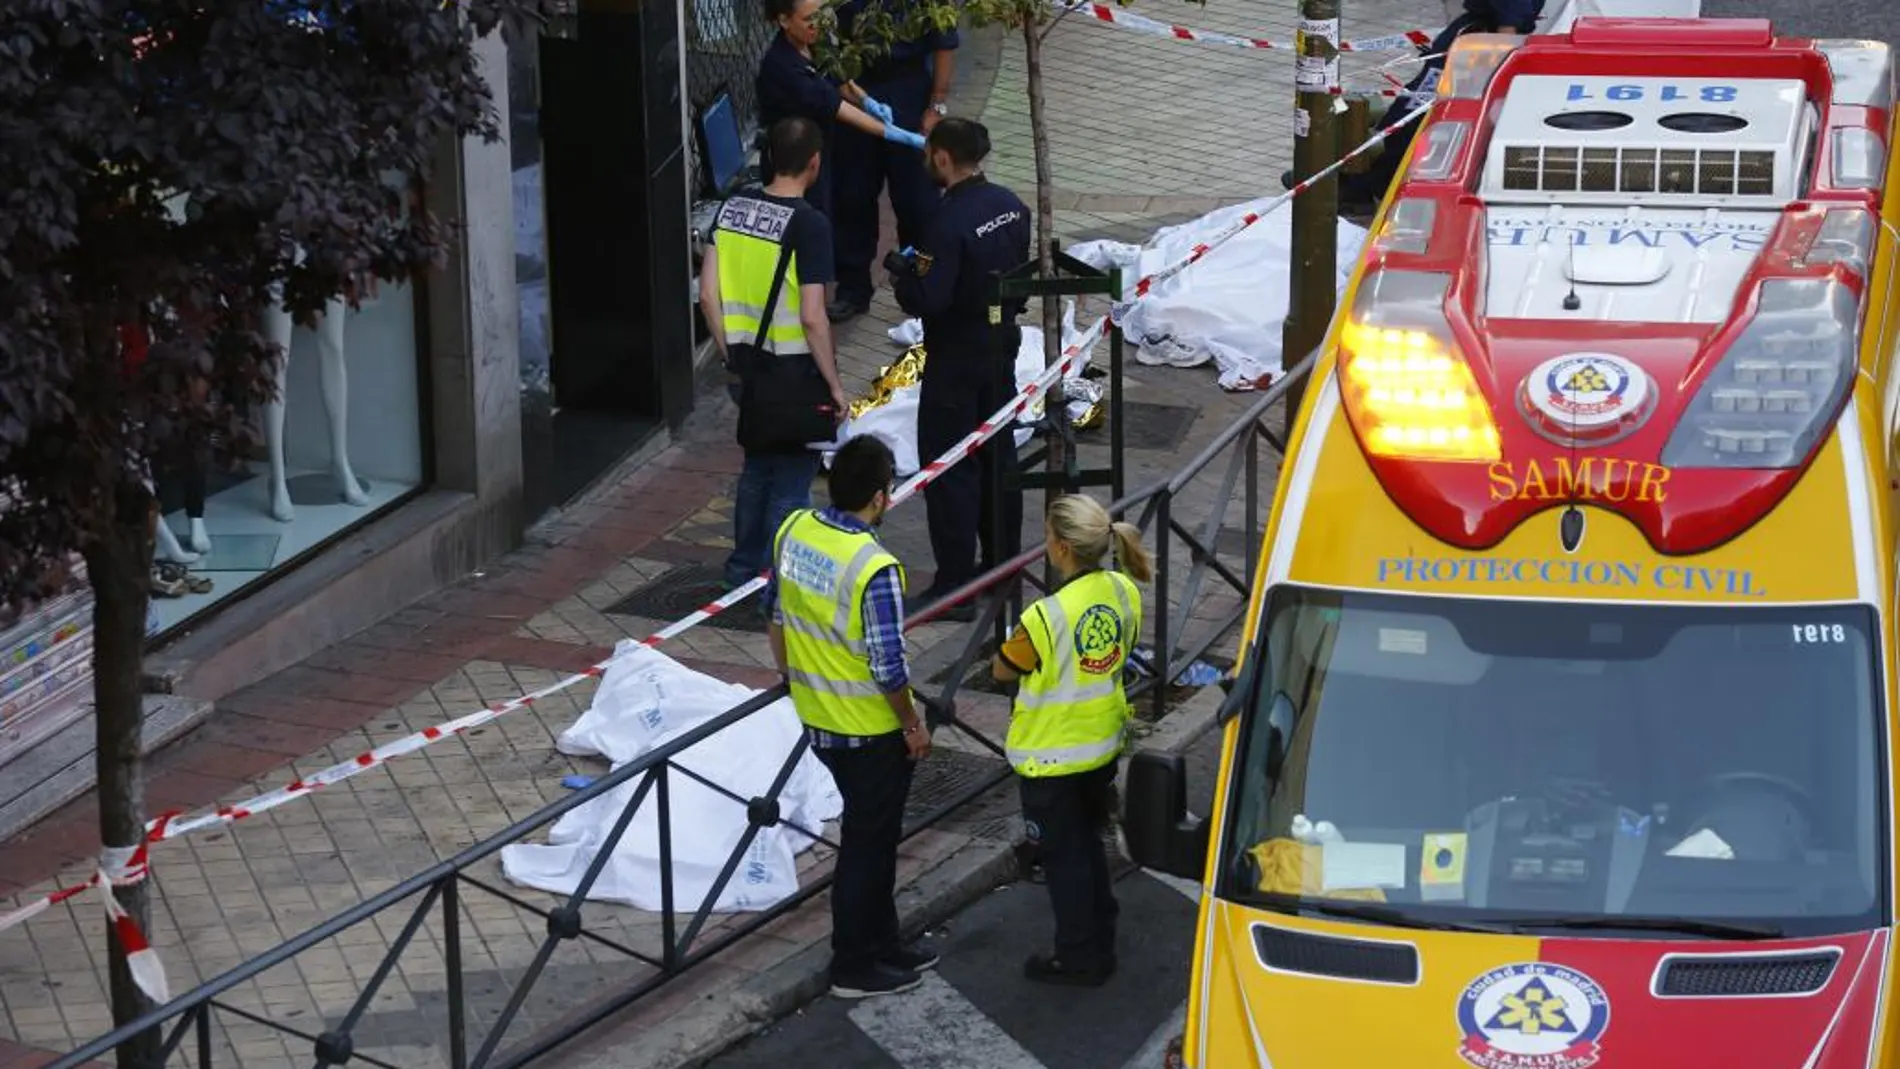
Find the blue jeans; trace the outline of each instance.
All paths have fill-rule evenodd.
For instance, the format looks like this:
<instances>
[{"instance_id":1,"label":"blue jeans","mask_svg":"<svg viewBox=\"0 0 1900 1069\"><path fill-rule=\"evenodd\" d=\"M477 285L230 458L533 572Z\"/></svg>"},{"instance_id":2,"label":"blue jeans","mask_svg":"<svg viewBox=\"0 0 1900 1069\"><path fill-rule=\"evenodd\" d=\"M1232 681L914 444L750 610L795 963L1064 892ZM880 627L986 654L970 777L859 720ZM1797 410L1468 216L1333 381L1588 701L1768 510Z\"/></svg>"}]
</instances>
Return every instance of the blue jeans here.
<instances>
[{"instance_id":1,"label":"blue jeans","mask_svg":"<svg viewBox=\"0 0 1900 1069\"><path fill-rule=\"evenodd\" d=\"M810 507L812 484L818 473L821 462L818 453L807 451L792 455L746 455L737 486L734 513L734 548L725 565L725 578L729 586L737 586L753 578L771 565L773 540L787 516L798 509Z\"/></svg>"}]
</instances>

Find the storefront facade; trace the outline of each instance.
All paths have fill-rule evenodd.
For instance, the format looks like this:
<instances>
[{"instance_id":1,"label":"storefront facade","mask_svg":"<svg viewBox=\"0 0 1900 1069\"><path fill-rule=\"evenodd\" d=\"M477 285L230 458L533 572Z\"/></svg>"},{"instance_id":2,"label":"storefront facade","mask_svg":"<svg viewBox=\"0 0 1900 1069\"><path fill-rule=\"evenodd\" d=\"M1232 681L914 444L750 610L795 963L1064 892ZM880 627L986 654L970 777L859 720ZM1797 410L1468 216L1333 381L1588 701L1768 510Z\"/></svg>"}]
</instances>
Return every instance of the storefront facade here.
<instances>
[{"instance_id":1,"label":"storefront facade","mask_svg":"<svg viewBox=\"0 0 1900 1069\"><path fill-rule=\"evenodd\" d=\"M457 221L457 241L447 266L412 285L383 285L358 307L315 325L265 324L289 337L281 410L262 416L264 449L231 472L167 468L156 473L165 529L155 570L147 674L150 703L178 722L147 733L150 746L210 713L211 703L345 639L520 544L525 528L650 448L691 412L696 354L691 241L694 106L687 85L689 20L682 0L583 0L572 37L479 43L506 137L444 145L425 199L437 217ZM0 780L0 836L90 785L90 600L82 583L66 596L0 621Z\"/></svg>"},{"instance_id":2,"label":"storefront facade","mask_svg":"<svg viewBox=\"0 0 1900 1069\"><path fill-rule=\"evenodd\" d=\"M515 281L508 143L474 140L443 145L425 199L437 217L456 221L457 238L446 266L411 285L383 284L355 310L333 309L330 322L294 327L267 314L264 329L289 336L280 411L260 414L260 453L229 473L173 461L156 472L166 530L159 554L179 567L155 569L147 666L151 709L209 711L210 703L363 629L519 544L524 526L516 305L488 295L513 293ZM63 596L0 620L0 836L90 785L90 597L82 581ZM506 120L505 45L492 38L478 45ZM189 725L189 716L157 733L148 717L148 746Z\"/></svg>"},{"instance_id":3,"label":"storefront facade","mask_svg":"<svg viewBox=\"0 0 1900 1069\"><path fill-rule=\"evenodd\" d=\"M522 438L527 481L526 513L531 522L613 475L625 459L681 422L693 407L694 299L689 233L691 157L684 69L683 7L678 0L580 0L572 34L513 41L508 60L520 345Z\"/></svg>"}]
</instances>

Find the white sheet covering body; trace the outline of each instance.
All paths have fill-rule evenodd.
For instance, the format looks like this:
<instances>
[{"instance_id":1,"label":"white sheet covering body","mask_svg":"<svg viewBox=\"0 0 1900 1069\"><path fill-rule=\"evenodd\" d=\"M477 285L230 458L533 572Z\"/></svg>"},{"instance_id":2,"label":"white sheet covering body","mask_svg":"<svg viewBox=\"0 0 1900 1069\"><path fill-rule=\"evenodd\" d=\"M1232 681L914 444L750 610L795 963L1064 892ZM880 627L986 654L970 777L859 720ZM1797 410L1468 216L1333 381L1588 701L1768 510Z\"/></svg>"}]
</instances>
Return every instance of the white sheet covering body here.
<instances>
[{"instance_id":1,"label":"white sheet covering body","mask_svg":"<svg viewBox=\"0 0 1900 1069\"><path fill-rule=\"evenodd\" d=\"M862 434L873 434L885 440L894 452L898 476L909 476L921 468L916 431L916 419L921 390L920 384L897 389L885 403L842 425L838 439L825 448L827 464L830 452L849 438ZM1015 369L1015 382L1019 391L1042 374L1045 368L1043 335L1040 328L1024 324L1022 328ZM910 319L887 331L892 340L907 348L922 341L921 321ZM1074 303L1067 302L1062 321L1062 338L1065 348L1077 338ZM1033 432L1020 425L1014 432L1019 448L1028 441ZM1018 419L1019 423L1033 424L1041 412L1033 408ZM1069 377L1079 377L1088 364L1086 360L1070 371Z\"/></svg>"},{"instance_id":2,"label":"white sheet covering body","mask_svg":"<svg viewBox=\"0 0 1900 1069\"><path fill-rule=\"evenodd\" d=\"M1220 387L1233 391L1261 388L1282 371L1282 332L1287 310L1292 251L1290 235L1292 206L1290 201L1221 244L1178 275L1154 287L1143 300L1115 305L1115 315L1140 364L1194 367L1212 361L1218 366ZM1187 258L1195 248L1248 213L1262 211L1274 198L1270 197L1218 210L1188 223L1159 230L1144 248L1111 241L1082 242L1068 247L1067 253L1099 269L1120 268L1126 298L1138 280ZM1368 232L1343 218L1338 223L1338 287L1343 289L1360 254Z\"/></svg>"},{"instance_id":3,"label":"white sheet covering body","mask_svg":"<svg viewBox=\"0 0 1900 1069\"><path fill-rule=\"evenodd\" d=\"M759 693L688 669L660 652L622 640L589 708L556 742L562 753L605 756L617 769ZM842 812L842 800L828 771L809 751L802 757L780 798L782 824L761 829L714 908L722 912L764 911L798 888L796 855L813 844L787 823L819 831ZM675 909L692 912L706 899L719 872L747 828L745 806L675 771L669 779ZM787 698L697 743L675 757L675 763L744 798L764 796L803 730ZM500 856L505 877L518 885L559 893L573 892L643 778L637 778L567 814L553 825L546 845L521 844L505 847ZM648 910L661 909L658 808L651 791L590 892L590 899L617 902Z\"/></svg>"}]
</instances>

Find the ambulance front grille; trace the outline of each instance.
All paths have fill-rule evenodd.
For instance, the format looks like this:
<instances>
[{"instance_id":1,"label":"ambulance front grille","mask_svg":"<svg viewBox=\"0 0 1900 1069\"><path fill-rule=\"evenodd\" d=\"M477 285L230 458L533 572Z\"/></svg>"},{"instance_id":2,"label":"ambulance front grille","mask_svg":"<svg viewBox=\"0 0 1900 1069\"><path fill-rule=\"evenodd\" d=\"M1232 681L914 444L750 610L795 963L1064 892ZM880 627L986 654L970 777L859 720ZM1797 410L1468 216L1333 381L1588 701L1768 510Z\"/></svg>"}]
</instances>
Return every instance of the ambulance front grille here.
<instances>
[{"instance_id":1,"label":"ambulance front grille","mask_svg":"<svg viewBox=\"0 0 1900 1069\"><path fill-rule=\"evenodd\" d=\"M1768 196L1774 194L1776 155L1773 151L1531 145L1504 147L1503 188L1514 191L1606 193L1652 193L1709 196Z\"/></svg>"},{"instance_id":2,"label":"ambulance front grille","mask_svg":"<svg viewBox=\"0 0 1900 1069\"><path fill-rule=\"evenodd\" d=\"M1419 961L1417 949L1413 944L1378 940L1365 940L1309 933L1256 924L1253 933L1259 959L1267 968L1281 972L1400 985L1413 985L1419 981Z\"/></svg>"},{"instance_id":3,"label":"ambulance front grille","mask_svg":"<svg viewBox=\"0 0 1900 1069\"><path fill-rule=\"evenodd\" d=\"M1657 997L1702 998L1803 995L1818 992L1826 986L1840 957L1837 949L1810 953L1767 955L1669 956L1660 964L1654 987Z\"/></svg>"}]
</instances>

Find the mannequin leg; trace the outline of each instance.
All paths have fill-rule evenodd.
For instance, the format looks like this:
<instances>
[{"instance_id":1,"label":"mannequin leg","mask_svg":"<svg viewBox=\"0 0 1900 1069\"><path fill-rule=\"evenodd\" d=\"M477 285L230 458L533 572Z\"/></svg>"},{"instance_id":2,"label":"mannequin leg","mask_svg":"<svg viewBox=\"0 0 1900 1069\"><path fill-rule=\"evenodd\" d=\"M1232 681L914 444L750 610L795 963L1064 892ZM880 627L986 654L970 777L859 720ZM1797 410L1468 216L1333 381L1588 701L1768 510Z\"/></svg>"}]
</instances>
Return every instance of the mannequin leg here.
<instances>
[{"instance_id":1,"label":"mannequin leg","mask_svg":"<svg viewBox=\"0 0 1900 1069\"><path fill-rule=\"evenodd\" d=\"M345 308L341 301L333 301L327 308L317 332L323 397L329 424L333 471L345 503L354 506L366 506L369 500L350 465L347 446L348 402L346 356L344 345Z\"/></svg>"},{"instance_id":2,"label":"mannequin leg","mask_svg":"<svg viewBox=\"0 0 1900 1069\"><path fill-rule=\"evenodd\" d=\"M187 461L187 469L181 475L185 498L185 511L189 521L188 546L200 555L211 551L211 542L205 520L209 459L207 448L198 447L192 449Z\"/></svg>"},{"instance_id":3,"label":"mannequin leg","mask_svg":"<svg viewBox=\"0 0 1900 1069\"><path fill-rule=\"evenodd\" d=\"M282 355L274 367L276 381L274 399L265 406L265 427L269 465L270 492L271 496L270 515L280 522L289 522L295 517L287 485L284 433L285 411L284 403L292 328L291 316L274 302L264 313L264 325L267 338L282 349Z\"/></svg>"},{"instance_id":4,"label":"mannequin leg","mask_svg":"<svg viewBox=\"0 0 1900 1069\"><path fill-rule=\"evenodd\" d=\"M155 558L160 561L167 561L185 564L196 562L201 554L187 550L179 543L175 533L159 514L154 509Z\"/></svg>"}]
</instances>

